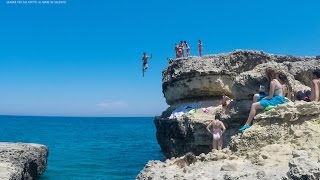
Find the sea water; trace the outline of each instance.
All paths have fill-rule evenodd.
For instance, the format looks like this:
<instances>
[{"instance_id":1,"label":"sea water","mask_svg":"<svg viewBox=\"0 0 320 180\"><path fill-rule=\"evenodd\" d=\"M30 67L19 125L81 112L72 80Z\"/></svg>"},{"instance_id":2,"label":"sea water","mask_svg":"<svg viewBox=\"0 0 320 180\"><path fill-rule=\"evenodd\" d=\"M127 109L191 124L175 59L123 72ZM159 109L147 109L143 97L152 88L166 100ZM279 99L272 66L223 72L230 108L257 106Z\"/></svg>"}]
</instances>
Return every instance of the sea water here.
<instances>
[{"instance_id":1,"label":"sea water","mask_svg":"<svg viewBox=\"0 0 320 180\"><path fill-rule=\"evenodd\" d=\"M89 179L107 179L105 180L122 179L126 180L134 179L139 172L149 160L161 160L164 158L161 153L159 145L157 143L155 135L156 131L154 126L152 117L116 118L89 118L67 117L34 117L12 116L0 116L0 142L14 142L37 143L46 145L49 149L48 165L45 173L41 176L40 180Z\"/></svg>"}]
</instances>

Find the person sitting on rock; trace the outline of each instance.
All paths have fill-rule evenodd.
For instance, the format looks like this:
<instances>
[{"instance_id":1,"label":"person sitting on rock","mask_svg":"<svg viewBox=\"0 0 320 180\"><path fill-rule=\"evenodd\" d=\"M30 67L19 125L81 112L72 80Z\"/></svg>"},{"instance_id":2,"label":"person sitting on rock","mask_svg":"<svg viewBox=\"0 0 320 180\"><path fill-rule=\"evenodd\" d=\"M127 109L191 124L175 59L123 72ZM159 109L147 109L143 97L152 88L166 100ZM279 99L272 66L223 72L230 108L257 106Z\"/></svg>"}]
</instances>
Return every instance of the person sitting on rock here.
<instances>
[{"instance_id":1,"label":"person sitting on rock","mask_svg":"<svg viewBox=\"0 0 320 180\"><path fill-rule=\"evenodd\" d=\"M320 101L320 93L319 95L320 87L320 69L316 69L318 70L313 71L313 79L311 83L311 90L298 91L296 92L295 93L297 100L303 100L307 102L316 101L316 102Z\"/></svg>"},{"instance_id":2,"label":"person sitting on rock","mask_svg":"<svg viewBox=\"0 0 320 180\"><path fill-rule=\"evenodd\" d=\"M318 70L313 71L313 75L314 79L312 81L311 91L310 100L313 101L319 102L320 100L320 91L319 93L320 89L320 69L316 69Z\"/></svg>"},{"instance_id":3,"label":"person sitting on rock","mask_svg":"<svg viewBox=\"0 0 320 180\"><path fill-rule=\"evenodd\" d=\"M250 113L248 118L244 126L239 129L242 132L248 128L249 128L251 123L254 118L257 109L266 109L266 110L277 105L285 103L284 93L283 90L283 86L278 79L279 79L279 76L275 69L268 67L265 72L267 77L270 82L270 86L269 95L261 99L256 99L258 102L254 102L251 107ZM254 96L254 101L255 101L255 97Z\"/></svg>"},{"instance_id":4,"label":"person sitting on rock","mask_svg":"<svg viewBox=\"0 0 320 180\"><path fill-rule=\"evenodd\" d=\"M206 128L208 132L212 134L213 138L213 149L221 150L222 148L223 143L223 139L222 135L225 131L226 129L222 121L220 121L221 117L222 116L218 113L217 113L212 121Z\"/></svg>"},{"instance_id":5,"label":"person sitting on rock","mask_svg":"<svg viewBox=\"0 0 320 180\"><path fill-rule=\"evenodd\" d=\"M174 164L176 164L179 168L183 168L192 164L196 162L196 157L192 152L188 152L184 157L183 159L180 159L174 162Z\"/></svg>"},{"instance_id":6,"label":"person sitting on rock","mask_svg":"<svg viewBox=\"0 0 320 180\"><path fill-rule=\"evenodd\" d=\"M311 86L311 90L299 91L295 93L298 100L303 100L308 102L312 101L316 101L316 102L320 101L320 93L319 95L320 88L320 69L316 69L318 70L313 71L313 78Z\"/></svg>"}]
</instances>

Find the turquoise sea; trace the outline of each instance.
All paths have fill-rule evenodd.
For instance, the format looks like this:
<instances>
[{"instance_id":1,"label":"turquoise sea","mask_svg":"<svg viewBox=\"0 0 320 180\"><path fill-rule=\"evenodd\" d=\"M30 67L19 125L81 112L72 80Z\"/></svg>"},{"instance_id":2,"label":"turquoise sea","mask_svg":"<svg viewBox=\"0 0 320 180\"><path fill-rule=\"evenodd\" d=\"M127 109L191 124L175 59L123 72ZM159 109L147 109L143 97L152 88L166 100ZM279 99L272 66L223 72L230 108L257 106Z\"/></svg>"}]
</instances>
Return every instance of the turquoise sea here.
<instances>
[{"instance_id":1,"label":"turquoise sea","mask_svg":"<svg viewBox=\"0 0 320 180\"><path fill-rule=\"evenodd\" d=\"M102 179L111 180L116 179L127 180L134 179L139 172L149 160L162 160L164 158L157 143L155 135L156 131L154 126L152 117L116 118L89 118L67 117L34 117L12 116L0 116L0 142L26 142L43 144L49 146L49 153L48 164L46 172L42 175L40 180L89 179Z\"/></svg>"}]
</instances>

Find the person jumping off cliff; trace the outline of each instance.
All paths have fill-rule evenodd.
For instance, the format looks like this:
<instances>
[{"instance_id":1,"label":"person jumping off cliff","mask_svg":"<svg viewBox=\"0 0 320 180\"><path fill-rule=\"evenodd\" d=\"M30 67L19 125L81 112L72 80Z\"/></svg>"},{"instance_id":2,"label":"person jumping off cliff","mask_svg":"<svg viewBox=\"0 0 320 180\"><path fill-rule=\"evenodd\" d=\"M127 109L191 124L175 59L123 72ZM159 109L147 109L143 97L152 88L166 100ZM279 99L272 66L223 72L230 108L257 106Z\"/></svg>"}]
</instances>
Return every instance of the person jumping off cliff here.
<instances>
[{"instance_id":1,"label":"person jumping off cliff","mask_svg":"<svg viewBox=\"0 0 320 180\"><path fill-rule=\"evenodd\" d=\"M148 67L148 59L149 61L152 57L152 55L151 53L149 57L144 51L142 58L143 63L142 68L142 74L144 78L144 74Z\"/></svg>"}]
</instances>

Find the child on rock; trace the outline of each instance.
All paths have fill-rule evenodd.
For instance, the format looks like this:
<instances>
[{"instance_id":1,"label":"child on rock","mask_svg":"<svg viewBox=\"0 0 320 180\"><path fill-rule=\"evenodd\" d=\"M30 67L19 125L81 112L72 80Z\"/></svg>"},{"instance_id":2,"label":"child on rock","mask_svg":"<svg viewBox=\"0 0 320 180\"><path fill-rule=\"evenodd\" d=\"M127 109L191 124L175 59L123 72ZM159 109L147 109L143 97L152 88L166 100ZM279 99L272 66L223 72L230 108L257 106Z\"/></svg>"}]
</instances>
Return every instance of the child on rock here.
<instances>
[{"instance_id":1,"label":"child on rock","mask_svg":"<svg viewBox=\"0 0 320 180\"><path fill-rule=\"evenodd\" d=\"M223 139L222 135L225 131L226 129L222 121L220 121L221 117L221 116L218 112L215 116L215 119L205 128L212 134L213 138L213 149L221 150L222 148L223 143Z\"/></svg>"}]
</instances>

